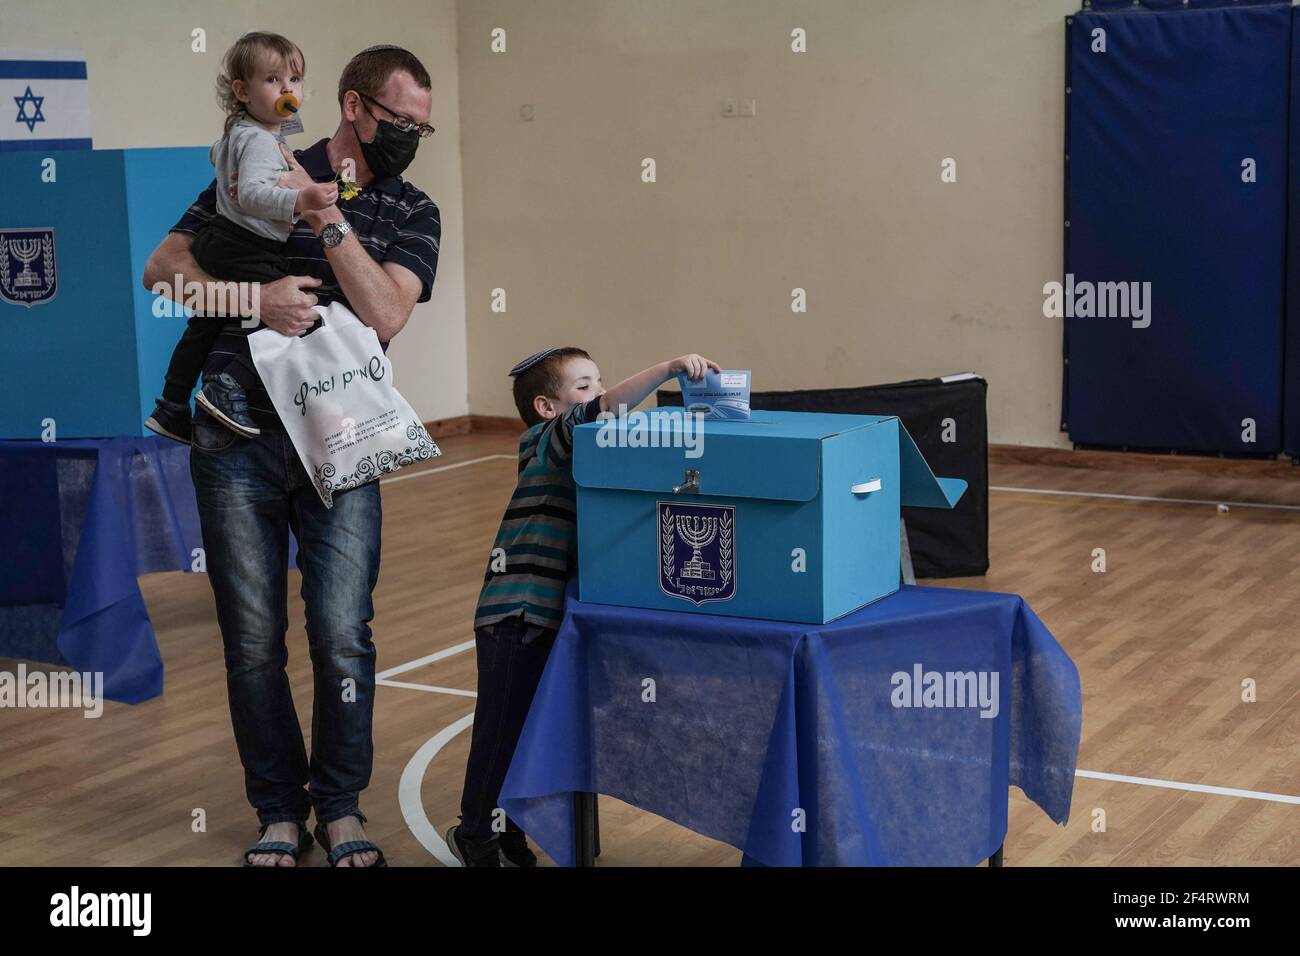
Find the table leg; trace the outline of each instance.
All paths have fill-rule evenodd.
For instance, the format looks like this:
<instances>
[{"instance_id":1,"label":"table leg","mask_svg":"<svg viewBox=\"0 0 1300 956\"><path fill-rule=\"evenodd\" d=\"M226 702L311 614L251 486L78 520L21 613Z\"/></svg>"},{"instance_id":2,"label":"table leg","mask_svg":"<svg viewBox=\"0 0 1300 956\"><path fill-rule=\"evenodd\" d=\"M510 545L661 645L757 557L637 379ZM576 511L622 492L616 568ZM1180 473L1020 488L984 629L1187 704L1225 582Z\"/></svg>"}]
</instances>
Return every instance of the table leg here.
<instances>
[{"instance_id":1,"label":"table leg","mask_svg":"<svg viewBox=\"0 0 1300 956\"><path fill-rule=\"evenodd\" d=\"M601 849L599 819L598 795L592 793L591 797L592 811L593 857L598 858L601 854Z\"/></svg>"},{"instance_id":2,"label":"table leg","mask_svg":"<svg viewBox=\"0 0 1300 956\"><path fill-rule=\"evenodd\" d=\"M999 868L1003 866L1003 855L1004 845L1000 845L988 861L988 865L990 868L997 867Z\"/></svg>"},{"instance_id":3,"label":"table leg","mask_svg":"<svg viewBox=\"0 0 1300 956\"><path fill-rule=\"evenodd\" d=\"M582 792L574 792L574 836L575 866L580 867L591 867L595 865L595 794Z\"/></svg>"}]
</instances>

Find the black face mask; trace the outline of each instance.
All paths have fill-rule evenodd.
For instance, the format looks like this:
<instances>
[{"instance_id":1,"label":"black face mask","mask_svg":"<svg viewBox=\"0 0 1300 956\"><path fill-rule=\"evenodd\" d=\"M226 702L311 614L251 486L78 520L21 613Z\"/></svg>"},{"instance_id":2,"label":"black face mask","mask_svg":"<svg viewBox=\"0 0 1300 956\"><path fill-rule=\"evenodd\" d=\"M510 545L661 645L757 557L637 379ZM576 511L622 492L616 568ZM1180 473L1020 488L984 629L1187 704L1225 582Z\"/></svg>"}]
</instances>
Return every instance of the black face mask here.
<instances>
[{"instance_id":1,"label":"black face mask","mask_svg":"<svg viewBox=\"0 0 1300 956\"><path fill-rule=\"evenodd\" d=\"M368 143L360 140L353 125L354 133L357 137L363 157L367 165L377 178L397 177L413 162L419 142L419 133L415 130L404 132L398 129L391 121L377 120L378 127L374 139Z\"/></svg>"}]
</instances>

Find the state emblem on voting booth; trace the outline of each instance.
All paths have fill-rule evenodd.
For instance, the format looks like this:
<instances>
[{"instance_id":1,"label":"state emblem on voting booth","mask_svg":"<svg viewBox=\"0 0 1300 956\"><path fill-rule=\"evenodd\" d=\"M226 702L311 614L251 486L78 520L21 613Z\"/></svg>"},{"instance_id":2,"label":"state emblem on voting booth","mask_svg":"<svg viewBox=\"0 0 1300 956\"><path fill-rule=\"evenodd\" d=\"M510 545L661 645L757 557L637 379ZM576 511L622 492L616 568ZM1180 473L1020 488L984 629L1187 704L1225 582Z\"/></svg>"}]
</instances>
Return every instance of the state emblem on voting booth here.
<instances>
[{"instance_id":1,"label":"state emblem on voting booth","mask_svg":"<svg viewBox=\"0 0 1300 956\"><path fill-rule=\"evenodd\" d=\"M0 229L0 300L27 307L49 302L55 297L58 288L56 262L55 236L53 228L35 228L21 229Z\"/></svg>"},{"instance_id":2,"label":"state emblem on voting booth","mask_svg":"<svg viewBox=\"0 0 1300 956\"><path fill-rule=\"evenodd\" d=\"M900 506L952 508L967 489L963 479L936 478L898 417L755 410L749 421L706 420L680 409L654 409L581 425L574 432L573 465L577 496L580 599L585 602L810 623L826 623L893 593L900 585Z\"/></svg>"}]
</instances>

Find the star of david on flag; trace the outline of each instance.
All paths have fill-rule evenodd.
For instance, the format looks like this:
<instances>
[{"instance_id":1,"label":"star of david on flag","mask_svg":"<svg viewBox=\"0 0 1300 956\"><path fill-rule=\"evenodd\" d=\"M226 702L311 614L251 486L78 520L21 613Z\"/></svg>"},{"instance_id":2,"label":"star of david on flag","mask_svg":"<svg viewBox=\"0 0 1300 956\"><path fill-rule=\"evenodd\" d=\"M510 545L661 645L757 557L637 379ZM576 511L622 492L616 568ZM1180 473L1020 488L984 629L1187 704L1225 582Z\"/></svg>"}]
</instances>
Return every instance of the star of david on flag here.
<instances>
[{"instance_id":1,"label":"star of david on flag","mask_svg":"<svg viewBox=\"0 0 1300 956\"><path fill-rule=\"evenodd\" d=\"M29 131L34 131L36 123L45 121L40 108L44 98L33 96L30 85L26 89L23 97L13 97L19 107L18 122L27 122ZM27 115L27 107L29 103L34 105L35 111L31 116Z\"/></svg>"},{"instance_id":2,"label":"star of david on flag","mask_svg":"<svg viewBox=\"0 0 1300 956\"><path fill-rule=\"evenodd\" d=\"M87 69L84 54L74 51L55 51L0 49L0 151L54 151L92 148Z\"/></svg>"}]
</instances>

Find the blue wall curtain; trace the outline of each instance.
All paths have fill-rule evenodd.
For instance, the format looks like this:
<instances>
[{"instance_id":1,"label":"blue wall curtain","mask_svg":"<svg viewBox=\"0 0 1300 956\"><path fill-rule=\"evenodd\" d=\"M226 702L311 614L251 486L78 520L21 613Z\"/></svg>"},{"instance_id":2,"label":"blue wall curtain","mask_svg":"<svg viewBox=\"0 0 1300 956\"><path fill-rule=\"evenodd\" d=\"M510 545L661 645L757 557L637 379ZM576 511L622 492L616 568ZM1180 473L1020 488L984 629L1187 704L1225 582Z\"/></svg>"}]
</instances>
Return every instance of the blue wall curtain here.
<instances>
[{"instance_id":1,"label":"blue wall curtain","mask_svg":"<svg viewBox=\"0 0 1300 956\"><path fill-rule=\"evenodd\" d=\"M1292 14L1287 3L1149 2L1141 6L1097 1L1067 20L1067 84L1065 273L1074 277L1074 303L1114 282L1139 295L1122 315L1065 317L1065 377L1062 426L1077 445L1228 454L1275 454L1282 449L1283 339ZM1117 312L1125 306L1117 286L1111 294L1094 295L1094 309L1104 300Z\"/></svg>"}]
</instances>

